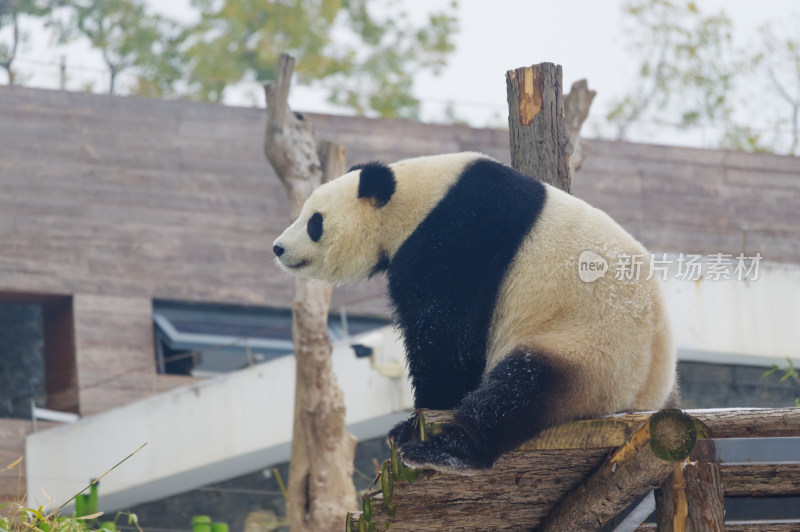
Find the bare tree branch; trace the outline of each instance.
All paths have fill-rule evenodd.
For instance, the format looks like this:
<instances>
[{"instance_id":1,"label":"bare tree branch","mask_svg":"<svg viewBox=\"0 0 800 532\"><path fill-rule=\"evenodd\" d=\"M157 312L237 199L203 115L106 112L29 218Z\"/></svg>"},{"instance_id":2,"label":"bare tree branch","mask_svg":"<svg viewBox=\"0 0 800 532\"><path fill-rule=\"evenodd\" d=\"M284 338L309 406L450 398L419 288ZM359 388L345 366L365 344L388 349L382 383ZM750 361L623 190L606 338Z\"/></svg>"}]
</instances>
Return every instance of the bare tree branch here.
<instances>
[{"instance_id":1,"label":"bare tree branch","mask_svg":"<svg viewBox=\"0 0 800 532\"><path fill-rule=\"evenodd\" d=\"M564 103L566 125L573 147L573 151L570 160L570 169L572 174L578 171L581 167L585 158L589 153L591 149L589 145L580 139L580 131L584 122L588 116L591 105L596 95L596 91L590 90L586 78L573 83L570 93L565 96Z\"/></svg>"},{"instance_id":2,"label":"bare tree branch","mask_svg":"<svg viewBox=\"0 0 800 532\"><path fill-rule=\"evenodd\" d=\"M297 278L294 285L293 336L297 369L296 378L294 422L288 493L287 514L293 532L339 530L343 516L356 506L356 496L352 478L356 440L346 431L344 399L333 372L327 325L331 287ZM342 146L329 142L321 143L319 157L315 146L311 122L300 114L292 113L288 105L288 97L295 60L285 53L279 59L278 80L265 86L267 105L267 120L264 143L264 153L285 187L289 196L292 220L297 217L310 193L326 179L331 179L345 172L345 154Z\"/></svg>"}]
</instances>

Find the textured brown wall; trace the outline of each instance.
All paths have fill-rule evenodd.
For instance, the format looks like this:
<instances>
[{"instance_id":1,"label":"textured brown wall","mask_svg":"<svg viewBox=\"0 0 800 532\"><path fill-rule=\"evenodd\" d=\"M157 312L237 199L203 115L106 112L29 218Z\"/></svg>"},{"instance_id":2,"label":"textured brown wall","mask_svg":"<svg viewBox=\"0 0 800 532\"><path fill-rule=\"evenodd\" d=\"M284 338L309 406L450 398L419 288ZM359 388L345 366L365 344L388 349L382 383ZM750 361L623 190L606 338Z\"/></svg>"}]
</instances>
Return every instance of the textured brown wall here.
<instances>
[{"instance_id":1,"label":"textured brown wall","mask_svg":"<svg viewBox=\"0 0 800 532\"><path fill-rule=\"evenodd\" d=\"M0 95L0 290L63 293L85 293L282 306L290 301L290 282L272 265L271 242L288 222L283 190L261 152L265 118L263 110L188 103L2 87ZM769 260L800 263L800 211L800 160L796 158L598 141L591 141L593 151L574 181L575 193L607 211L653 250L698 252L739 252L746 228L748 251L759 251ZM463 150L480 150L507 162L509 158L506 132L398 121L311 115L318 135L347 145L349 164L371 159L394 160L415 155ZM359 301L381 292L380 282L376 286L345 290L338 298ZM382 306L365 307L379 312Z\"/></svg>"}]
</instances>

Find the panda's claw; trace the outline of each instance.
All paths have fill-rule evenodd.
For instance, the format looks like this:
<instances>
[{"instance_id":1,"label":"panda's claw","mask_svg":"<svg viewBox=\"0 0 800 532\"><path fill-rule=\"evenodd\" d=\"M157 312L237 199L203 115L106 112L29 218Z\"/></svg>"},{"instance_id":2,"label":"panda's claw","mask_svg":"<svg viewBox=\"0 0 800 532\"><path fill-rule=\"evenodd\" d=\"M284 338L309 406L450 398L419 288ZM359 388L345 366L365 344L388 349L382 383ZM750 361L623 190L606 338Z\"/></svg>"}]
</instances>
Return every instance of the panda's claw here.
<instances>
[{"instance_id":1,"label":"panda's claw","mask_svg":"<svg viewBox=\"0 0 800 532\"><path fill-rule=\"evenodd\" d=\"M469 476L476 475L486 469L483 465L458 456L438 447L431 441L425 442L410 442L399 449L399 454L404 465L416 469L431 469L441 472Z\"/></svg>"},{"instance_id":2,"label":"panda's claw","mask_svg":"<svg viewBox=\"0 0 800 532\"><path fill-rule=\"evenodd\" d=\"M447 425L442 432L425 441L409 441L399 447L398 452L404 464L410 467L418 469L432 469L437 471L465 475L474 475L491 467L491 462L483 459L474 444L460 427L453 425Z\"/></svg>"},{"instance_id":3,"label":"panda's claw","mask_svg":"<svg viewBox=\"0 0 800 532\"><path fill-rule=\"evenodd\" d=\"M416 413L410 417L410 418L399 423L392 428L388 434L386 440L388 446L391 447L392 443L396 446L400 447L415 438L416 432L414 424L416 420Z\"/></svg>"}]
</instances>

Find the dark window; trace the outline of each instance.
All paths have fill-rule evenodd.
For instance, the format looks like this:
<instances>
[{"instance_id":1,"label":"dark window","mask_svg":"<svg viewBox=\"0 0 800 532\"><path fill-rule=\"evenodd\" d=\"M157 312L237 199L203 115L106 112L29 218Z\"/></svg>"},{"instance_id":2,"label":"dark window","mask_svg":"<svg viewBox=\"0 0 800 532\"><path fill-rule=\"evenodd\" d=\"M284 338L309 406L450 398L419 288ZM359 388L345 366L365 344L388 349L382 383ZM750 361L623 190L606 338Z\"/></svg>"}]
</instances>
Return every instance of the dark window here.
<instances>
[{"instance_id":1,"label":"dark window","mask_svg":"<svg viewBox=\"0 0 800 532\"><path fill-rule=\"evenodd\" d=\"M0 418L31 418L31 400L35 401L38 406L44 406L46 397L43 315L41 304L0 303Z\"/></svg>"},{"instance_id":2,"label":"dark window","mask_svg":"<svg viewBox=\"0 0 800 532\"><path fill-rule=\"evenodd\" d=\"M224 305L194 304L155 301L154 306L154 318L158 367L160 373L201 376L211 373L228 372L291 354L294 350L291 338L291 311L284 309ZM385 326L389 320L361 317L352 317L336 314L329 317L329 332L333 343L351 336Z\"/></svg>"}]
</instances>

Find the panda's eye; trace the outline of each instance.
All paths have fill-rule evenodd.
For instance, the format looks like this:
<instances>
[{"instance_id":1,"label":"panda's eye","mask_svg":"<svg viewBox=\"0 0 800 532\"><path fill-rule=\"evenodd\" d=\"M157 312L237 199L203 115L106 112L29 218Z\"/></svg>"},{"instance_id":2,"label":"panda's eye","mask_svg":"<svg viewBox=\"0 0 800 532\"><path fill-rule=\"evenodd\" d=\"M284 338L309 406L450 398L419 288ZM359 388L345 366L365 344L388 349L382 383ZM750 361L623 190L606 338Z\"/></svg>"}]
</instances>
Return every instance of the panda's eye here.
<instances>
[{"instance_id":1,"label":"panda's eye","mask_svg":"<svg viewBox=\"0 0 800 532\"><path fill-rule=\"evenodd\" d=\"M308 234L312 241L317 242L319 241L322 235L323 231L323 216L319 212L315 212L311 217L308 222L307 226L307 230Z\"/></svg>"}]
</instances>

